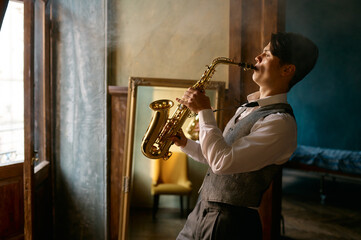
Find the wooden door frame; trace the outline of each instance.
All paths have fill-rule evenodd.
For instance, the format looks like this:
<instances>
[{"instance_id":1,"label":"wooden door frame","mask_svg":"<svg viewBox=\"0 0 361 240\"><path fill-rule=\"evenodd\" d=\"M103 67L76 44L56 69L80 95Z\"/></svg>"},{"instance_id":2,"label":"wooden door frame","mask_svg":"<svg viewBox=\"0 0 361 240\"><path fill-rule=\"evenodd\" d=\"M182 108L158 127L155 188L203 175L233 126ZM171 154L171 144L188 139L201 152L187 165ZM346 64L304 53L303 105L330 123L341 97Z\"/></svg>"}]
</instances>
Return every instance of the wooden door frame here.
<instances>
[{"instance_id":1,"label":"wooden door frame","mask_svg":"<svg viewBox=\"0 0 361 240\"><path fill-rule=\"evenodd\" d=\"M229 56L236 61L240 61L253 63L255 62L254 58L262 52L263 48L267 45L270 40L271 34L276 32L285 30L285 8L286 0L260 0L256 1L252 0L230 0L230 29ZM252 81L251 72L239 71L240 69L230 68L229 73L229 87L228 94L244 103L248 94L258 90L258 86Z\"/></svg>"},{"instance_id":2,"label":"wooden door frame","mask_svg":"<svg viewBox=\"0 0 361 240\"><path fill-rule=\"evenodd\" d=\"M24 121L24 140L24 163L23 167L24 177L24 237L29 240L33 239L33 231L34 227L33 223L34 217L33 213L34 211L34 165L33 161L34 147L34 88L33 90L34 82L34 10L34 4L33 0L24 0Z\"/></svg>"},{"instance_id":3,"label":"wooden door frame","mask_svg":"<svg viewBox=\"0 0 361 240\"><path fill-rule=\"evenodd\" d=\"M51 128L53 125L51 119L51 109L52 100L51 96L50 53L50 17L46 12L49 0L24 0L24 99L24 163L23 167L24 185L24 238L29 240L36 238L33 236L39 236L39 219L43 223L48 221L36 218L35 211L35 196L37 196L37 188L41 187L40 191L52 191L46 186L42 186L46 179L51 179L51 170L50 166L51 158ZM41 53L37 57L35 53L36 35L35 29L36 14L40 14L41 24L36 26L40 28L41 34L39 39L41 42ZM35 127L34 125L35 117L38 123L39 146L38 147L41 151L39 163L34 167L37 156L34 151L35 141ZM37 63L41 65L40 74L36 77L40 77L35 82L35 66L36 62L35 58L38 58ZM42 211L49 211L52 215L52 209L36 209L38 214L40 210ZM36 1L40 3L40 10L36 11ZM47 201L47 199L37 199L37 203ZM47 194L42 193L41 197L47 196ZM38 94L34 91L37 87ZM37 105L39 109L34 106ZM38 115L34 112L37 111Z\"/></svg>"},{"instance_id":4,"label":"wooden door frame","mask_svg":"<svg viewBox=\"0 0 361 240\"><path fill-rule=\"evenodd\" d=\"M52 188L50 166L52 137L51 139L51 127L55 125L51 122L52 107L50 69L50 21L49 0L17 0L24 4L24 67L23 71L24 97L24 161L25 162L1 167L0 172L3 182L2 189L3 193L11 189L11 193L4 197L10 207L16 206L16 201L21 198L20 207L17 207L13 217L9 216L9 219L14 218L21 222L21 226L17 228L15 223L14 231L4 232L12 239L49 239L52 230L48 230L52 223L51 218L52 212L51 186ZM36 155L34 151L36 143L40 153L39 156L40 161L34 165ZM0 3L0 9L1 15L5 11L3 3L7 6L7 1ZM34 139L36 132L38 136L38 140ZM15 203L9 205L11 198ZM37 128L35 128L35 120L37 120ZM18 187L13 189L12 186ZM17 189L21 189L19 193Z\"/></svg>"},{"instance_id":5,"label":"wooden door frame","mask_svg":"<svg viewBox=\"0 0 361 240\"><path fill-rule=\"evenodd\" d=\"M237 61L255 63L254 58L260 53L270 40L271 34L277 32L285 30L285 10L286 0L230 0L230 33L229 56ZM280 235L281 207L282 171L272 183L264 195L259 210L260 215L263 225L263 240L278 239ZM248 94L258 91L258 87L253 81L251 77L252 73L229 68L229 87L226 100L229 105L234 105L234 99L238 99L241 103L246 102ZM223 117L227 123L234 113L224 113L229 115Z\"/></svg>"}]
</instances>

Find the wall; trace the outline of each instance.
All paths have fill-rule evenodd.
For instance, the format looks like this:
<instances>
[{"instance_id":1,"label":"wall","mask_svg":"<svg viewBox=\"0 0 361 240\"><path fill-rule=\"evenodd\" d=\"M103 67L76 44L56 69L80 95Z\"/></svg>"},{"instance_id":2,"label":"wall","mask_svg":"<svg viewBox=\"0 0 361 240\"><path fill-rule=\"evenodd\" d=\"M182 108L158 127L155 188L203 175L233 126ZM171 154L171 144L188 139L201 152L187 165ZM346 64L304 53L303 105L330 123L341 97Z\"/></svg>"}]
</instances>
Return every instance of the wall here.
<instances>
[{"instance_id":1,"label":"wall","mask_svg":"<svg viewBox=\"0 0 361 240\"><path fill-rule=\"evenodd\" d=\"M117 1L113 0L110 4L112 8L109 18L109 46L113 59L111 66L112 77L109 82L119 86L127 86L129 76L198 80L206 69L205 65L210 64L213 59L221 56L228 57L229 45L229 1L219 0L185 0L181 1L165 0L152 1L142 0L127 0ZM140 152L140 142L150 121L151 112L147 113L141 112L136 120L135 147L133 171L132 206L152 207L152 199L150 193L150 177L151 161L143 156ZM191 203L195 204L198 190L205 174L205 166L190 160L189 165L190 177L194 185L194 191ZM179 207L179 198L174 196L160 197L160 207ZM213 80L226 82L228 78L228 67L219 66ZM143 91L140 95L144 106L148 105L155 97ZM184 90L172 96L181 96Z\"/></svg>"},{"instance_id":2,"label":"wall","mask_svg":"<svg viewBox=\"0 0 361 240\"><path fill-rule=\"evenodd\" d=\"M205 69L205 65L210 63L215 57L228 56L229 32L229 1L219 0L185 0L181 1L165 0L150 1L144 0L127 0L115 1L111 4L117 11L108 14L116 14L116 16L110 16L114 23L108 29L112 40L108 45L116 54L116 70L114 84L127 87L129 76L187 79L199 79ZM228 69L220 67L214 77L215 80L224 81L228 78Z\"/></svg>"},{"instance_id":3,"label":"wall","mask_svg":"<svg viewBox=\"0 0 361 240\"><path fill-rule=\"evenodd\" d=\"M106 155L107 143L106 111L107 107L106 100L107 95L106 66L106 0L91 0L83 1L61 0L52 0L53 26L53 75L56 115L55 113L56 122L54 153L55 163L54 170L55 224L54 235L55 239L106 239L107 221L106 183L107 179L107 159Z\"/></svg>"},{"instance_id":4,"label":"wall","mask_svg":"<svg viewBox=\"0 0 361 240\"><path fill-rule=\"evenodd\" d=\"M359 70L361 46L361 22L358 17L361 9L361 1L355 0L338 1L334 0L322 0L316 1L310 0L294 1L288 0L286 7L286 30L301 33L315 41L319 48L319 58L315 68L310 74L291 91L289 100L294 108L299 128L298 144L340 149L355 150L361 150L361 127L359 123L361 116L361 96L358 92L361 88L361 74Z\"/></svg>"}]
</instances>

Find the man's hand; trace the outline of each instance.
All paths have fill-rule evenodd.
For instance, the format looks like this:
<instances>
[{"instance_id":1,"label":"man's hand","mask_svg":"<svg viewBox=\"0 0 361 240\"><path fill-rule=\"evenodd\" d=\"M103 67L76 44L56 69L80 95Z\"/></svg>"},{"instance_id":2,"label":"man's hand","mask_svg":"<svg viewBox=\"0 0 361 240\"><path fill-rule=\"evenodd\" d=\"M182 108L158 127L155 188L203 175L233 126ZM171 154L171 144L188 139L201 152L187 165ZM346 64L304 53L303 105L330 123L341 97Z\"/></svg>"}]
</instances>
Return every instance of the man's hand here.
<instances>
[{"instance_id":1,"label":"man's hand","mask_svg":"<svg viewBox=\"0 0 361 240\"><path fill-rule=\"evenodd\" d=\"M176 98L177 102L186 106L192 111L196 113L197 113L202 110L207 109L211 109L211 106L209 97L205 95L205 92L203 91L196 90L192 88L189 88L184 94L182 98L183 99Z\"/></svg>"},{"instance_id":2,"label":"man's hand","mask_svg":"<svg viewBox=\"0 0 361 240\"><path fill-rule=\"evenodd\" d=\"M183 129L180 129L177 134L176 136L170 137L170 140L173 141L176 146L181 147L185 147L187 143L187 139L182 130Z\"/></svg>"}]
</instances>

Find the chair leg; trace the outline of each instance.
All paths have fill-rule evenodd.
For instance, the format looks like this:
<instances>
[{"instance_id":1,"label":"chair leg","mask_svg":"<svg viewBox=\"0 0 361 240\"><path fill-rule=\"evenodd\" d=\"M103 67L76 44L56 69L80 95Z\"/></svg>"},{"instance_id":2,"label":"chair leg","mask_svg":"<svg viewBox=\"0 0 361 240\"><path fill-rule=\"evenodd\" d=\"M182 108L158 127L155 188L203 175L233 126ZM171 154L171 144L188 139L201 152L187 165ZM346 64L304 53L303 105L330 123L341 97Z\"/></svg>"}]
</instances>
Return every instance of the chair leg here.
<instances>
[{"instance_id":1,"label":"chair leg","mask_svg":"<svg viewBox=\"0 0 361 240\"><path fill-rule=\"evenodd\" d=\"M155 196L154 194L153 201L153 210L152 214L153 220L156 219L156 214L158 210L159 200L159 196L157 193Z\"/></svg>"},{"instance_id":2,"label":"chair leg","mask_svg":"<svg viewBox=\"0 0 361 240\"><path fill-rule=\"evenodd\" d=\"M190 199L191 195L187 195L187 204L186 213L186 217L189 215L190 211Z\"/></svg>"},{"instance_id":3,"label":"chair leg","mask_svg":"<svg viewBox=\"0 0 361 240\"><path fill-rule=\"evenodd\" d=\"M183 216L183 197L184 196L180 195L180 212L182 218Z\"/></svg>"}]
</instances>

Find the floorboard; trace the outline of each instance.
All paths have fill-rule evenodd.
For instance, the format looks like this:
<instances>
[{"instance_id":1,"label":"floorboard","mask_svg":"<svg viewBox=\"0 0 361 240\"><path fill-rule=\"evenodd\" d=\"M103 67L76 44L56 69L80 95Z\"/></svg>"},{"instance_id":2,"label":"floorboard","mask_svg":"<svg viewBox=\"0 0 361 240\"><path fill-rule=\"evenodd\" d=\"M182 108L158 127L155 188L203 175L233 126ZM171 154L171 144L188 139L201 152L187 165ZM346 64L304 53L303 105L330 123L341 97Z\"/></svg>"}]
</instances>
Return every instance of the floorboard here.
<instances>
[{"instance_id":1,"label":"floorboard","mask_svg":"<svg viewBox=\"0 0 361 240\"><path fill-rule=\"evenodd\" d=\"M349 179L326 177L324 188L326 196L324 203L321 203L320 194L320 175L293 170L285 169L283 177L282 215L284 220L284 224L282 228L282 239L287 240L357 240L361 239L361 195L361 181L357 181L353 179ZM183 226L186 219L180 216L180 209L168 209L160 208L157 214L157 218L154 222L151 215L151 209L131 209L130 226L130 240L174 240Z\"/></svg>"}]
</instances>

